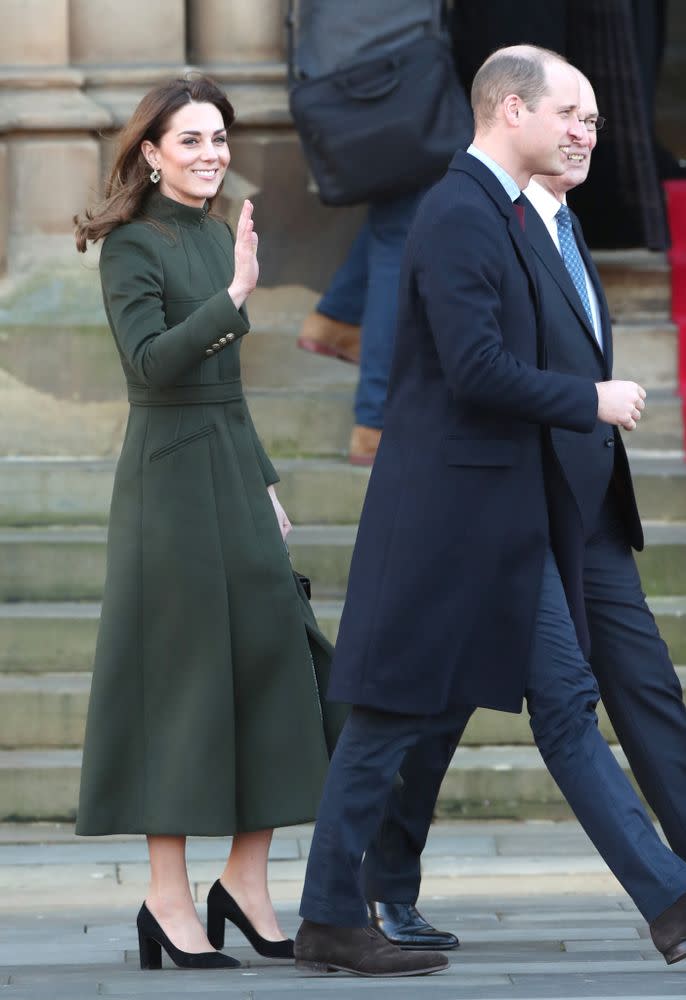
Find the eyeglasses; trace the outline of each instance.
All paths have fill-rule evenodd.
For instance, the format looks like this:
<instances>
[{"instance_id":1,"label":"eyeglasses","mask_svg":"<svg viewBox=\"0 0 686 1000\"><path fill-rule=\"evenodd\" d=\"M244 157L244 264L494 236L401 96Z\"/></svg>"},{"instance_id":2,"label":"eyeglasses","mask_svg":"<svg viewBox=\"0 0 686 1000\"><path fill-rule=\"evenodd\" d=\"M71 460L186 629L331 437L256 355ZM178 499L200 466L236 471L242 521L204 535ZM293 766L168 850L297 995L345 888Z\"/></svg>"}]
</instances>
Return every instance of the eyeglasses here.
<instances>
[{"instance_id":1,"label":"eyeglasses","mask_svg":"<svg viewBox=\"0 0 686 1000\"><path fill-rule=\"evenodd\" d=\"M606 119L602 116L590 116L584 119L579 119L580 124L584 125L588 132L595 132L601 130L606 123Z\"/></svg>"}]
</instances>

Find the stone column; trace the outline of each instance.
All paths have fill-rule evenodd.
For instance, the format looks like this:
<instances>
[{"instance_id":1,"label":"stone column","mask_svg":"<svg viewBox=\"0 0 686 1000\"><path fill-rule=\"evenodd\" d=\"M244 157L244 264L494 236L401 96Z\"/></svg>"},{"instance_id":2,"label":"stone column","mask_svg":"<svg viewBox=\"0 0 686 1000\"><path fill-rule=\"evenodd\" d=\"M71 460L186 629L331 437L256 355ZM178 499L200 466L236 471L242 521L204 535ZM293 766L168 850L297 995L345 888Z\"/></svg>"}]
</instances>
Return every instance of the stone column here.
<instances>
[{"instance_id":1,"label":"stone column","mask_svg":"<svg viewBox=\"0 0 686 1000\"><path fill-rule=\"evenodd\" d=\"M79 137L44 136L39 133L12 140L8 167L10 196L9 234L13 268L19 270L27 266L35 269L56 256L66 256L73 253L73 216L82 212L100 193L99 146L95 139L85 136Z\"/></svg>"},{"instance_id":2,"label":"stone column","mask_svg":"<svg viewBox=\"0 0 686 1000\"><path fill-rule=\"evenodd\" d=\"M18 68L31 66L40 68L62 66L68 63L68 10L69 0L2 0L0 19L0 66Z\"/></svg>"},{"instance_id":3,"label":"stone column","mask_svg":"<svg viewBox=\"0 0 686 1000\"><path fill-rule=\"evenodd\" d=\"M189 33L188 46L189 60L195 64L205 66L282 61L284 54L284 20L287 4L282 0L252 0L251 4L243 0L187 0Z\"/></svg>"},{"instance_id":4,"label":"stone column","mask_svg":"<svg viewBox=\"0 0 686 1000\"><path fill-rule=\"evenodd\" d=\"M70 50L72 63L81 66L109 66L177 65L185 63L185 0L69 0L70 18Z\"/></svg>"}]
</instances>

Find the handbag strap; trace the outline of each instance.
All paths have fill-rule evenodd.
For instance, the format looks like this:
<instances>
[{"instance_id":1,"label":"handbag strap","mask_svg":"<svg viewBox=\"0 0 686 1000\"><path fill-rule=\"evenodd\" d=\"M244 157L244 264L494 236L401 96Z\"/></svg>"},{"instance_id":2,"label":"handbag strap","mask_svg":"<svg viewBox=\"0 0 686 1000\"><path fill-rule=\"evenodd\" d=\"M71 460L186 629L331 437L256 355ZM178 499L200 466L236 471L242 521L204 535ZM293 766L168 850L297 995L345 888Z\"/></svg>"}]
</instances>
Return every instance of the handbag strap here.
<instances>
[{"instance_id":1,"label":"handbag strap","mask_svg":"<svg viewBox=\"0 0 686 1000\"><path fill-rule=\"evenodd\" d=\"M299 8L299 0L289 0L287 12L285 18L285 24L287 32L287 76L289 89L302 78L302 74L297 65L296 56L297 35ZM427 23L426 37L444 37L446 32L446 24L448 8L452 8L453 0L434 0L431 19Z\"/></svg>"}]
</instances>

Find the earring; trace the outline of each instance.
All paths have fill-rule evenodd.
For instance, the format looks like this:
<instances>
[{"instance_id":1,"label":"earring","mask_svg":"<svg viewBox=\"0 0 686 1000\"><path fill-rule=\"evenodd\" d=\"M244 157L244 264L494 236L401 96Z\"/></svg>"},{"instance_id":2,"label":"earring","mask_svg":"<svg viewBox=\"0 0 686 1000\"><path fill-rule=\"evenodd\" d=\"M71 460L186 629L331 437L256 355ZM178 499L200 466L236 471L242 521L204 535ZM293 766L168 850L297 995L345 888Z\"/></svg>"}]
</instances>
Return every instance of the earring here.
<instances>
[{"instance_id":1,"label":"earring","mask_svg":"<svg viewBox=\"0 0 686 1000\"><path fill-rule=\"evenodd\" d=\"M153 168L149 176L150 180L153 184L157 184L161 178L161 174L157 168Z\"/></svg>"}]
</instances>

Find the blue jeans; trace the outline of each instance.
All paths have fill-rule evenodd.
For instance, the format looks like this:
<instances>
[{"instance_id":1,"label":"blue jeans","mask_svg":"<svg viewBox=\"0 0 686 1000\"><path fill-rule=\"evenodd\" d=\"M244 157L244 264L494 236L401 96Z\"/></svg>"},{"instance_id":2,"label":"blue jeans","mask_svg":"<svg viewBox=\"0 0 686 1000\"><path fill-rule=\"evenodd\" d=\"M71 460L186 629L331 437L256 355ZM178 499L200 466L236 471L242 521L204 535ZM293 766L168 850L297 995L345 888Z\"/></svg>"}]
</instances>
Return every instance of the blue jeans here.
<instances>
[{"instance_id":1,"label":"blue jeans","mask_svg":"<svg viewBox=\"0 0 686 1000\"><path fill-rule=\"evenodd\" d=\"M399 276L404 245L422 191L390 201L370 203L367 217L344 262L337 271L317 307L317 311L339 321L361 326L361 345L360 372L355 401L355 420L358 424L381 429L383 425L383 414L395 338Z\"/></svg>"}]
</instances>

